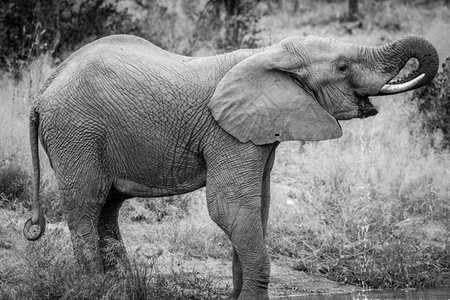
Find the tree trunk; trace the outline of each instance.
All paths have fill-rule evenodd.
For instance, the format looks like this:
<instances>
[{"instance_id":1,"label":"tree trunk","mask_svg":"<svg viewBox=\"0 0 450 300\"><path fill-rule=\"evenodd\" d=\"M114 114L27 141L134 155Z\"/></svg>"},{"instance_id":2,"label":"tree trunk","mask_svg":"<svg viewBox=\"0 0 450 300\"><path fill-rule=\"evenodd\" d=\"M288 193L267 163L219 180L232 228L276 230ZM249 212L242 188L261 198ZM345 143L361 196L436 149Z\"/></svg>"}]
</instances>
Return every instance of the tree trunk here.
<instances>
[{"instance_id":1,"label":"tree trunk","mask_svg":"<svg viewBox=\"0 0 450 300\"><path fill-rule=\"evenodd\" d=\"M296 14L298 13L300 5L300 0L295 0L294 2L293 13Z\"/></svg>"},{"instance_id":2,"label":"tree trunk","mask_svg":"<svg viewBox=\"0 0 450 300\"><path fill-rule=\"evenodd\" d=\"M53 24L54 34L52 42L49 50L51 55L53 56L53 55L57 50L60 44L61 35L59 27L60 23L60 9L59 2L61 2L57 0L53 0L53 4L55 15L55 16Z\"/></svg>"},{"instance_id":3,"label":"tree trunk","mask_svg":"<svg viewBox=\"0 0 450 300\"><path fill-rule=\"evenodd\" d=\"M349 0L349 4L348 9L349 14L348 17L349 21L356 21L358 18L358 0Z\"/></svg>"}]
</instances>

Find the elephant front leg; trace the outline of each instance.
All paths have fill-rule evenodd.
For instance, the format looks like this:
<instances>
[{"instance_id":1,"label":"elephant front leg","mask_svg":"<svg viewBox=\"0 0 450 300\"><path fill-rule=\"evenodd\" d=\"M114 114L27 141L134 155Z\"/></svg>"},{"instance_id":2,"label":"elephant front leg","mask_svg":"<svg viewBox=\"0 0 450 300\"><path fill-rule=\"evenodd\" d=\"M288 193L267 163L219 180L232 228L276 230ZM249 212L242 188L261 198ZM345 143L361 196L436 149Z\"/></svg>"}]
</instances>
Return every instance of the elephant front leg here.
<instances>
[{"instance_id":1,"label":"elephant front leg","mask_svg":"<svg viewBox=\"0 0 450 300\"><path fill-rule=\"evenodd\" d=\"M257 172L250 178L244 178L240 179L233 176L229 178L218 176L217 180L209 177L207 183L207 199L209 212L212 219L221 227L231 240L233 247L233 280L234 286L231 299L268 299L268 287L270 272L270 266L269 257L265 246L261 214L262 169L261 172Z\"/></svg>"},{"instance_id":2,"label":"elephant front leg","mask_svg":"<svg viewBox=\"0 0 450 300\"><path fill-rule=\"evenodd\" d=\"M268 288L270 273L270 262L264 240L261 220L259 217L260 213L260 209L254 208L241 208L234 223L229 231L231 234L230 238L238 261L233 260L233 283L235 284L232 297L235 297L241 284L241 287L238 299L268 299Z\"/></svg>"},{"instance_id":3,"label":"elephant front leg","mask_svg":"<svg viewBox=\"0 0 450 300\"><path fill-rule=\"evenodd\" d=\"M263 182L261 202L261 221L264 239L265 239L268 219L270 200L270 170L269 172L265 172ZM237 299L241 292L243 284L243 272L241 264L238 253L235 246L233 244L232 262L233 284L233 290L232 294L231 299Z\"/></svg>"},{"instance_id":4,"label":"elephant front leg","mask_svg":"<svg viewBox=\"0 0 450 300\"><path fill-rule=\"evenodd\" d=\"M275 147L270 154L265 166L262 183L261 208L261 217L263 233L264 239L266 236L267 228L269 212L270 202L270 174L273 167L275 156ZM233 283L233 291L230 299L237 299L241 293L243 282L243 274L241 265L238 254L235 247L233 245L232 261Z\"/></svg>"},{"instance_id":5,"label":"elephant front leg","mask_svg":"<svg viewBox=\"0 0 450 300\"><path fill-rule=\"evenodd\" d=\"M259 207L242 207L238 204L235 205L231 204L228 207L231 214L218 215L213 213L211 215L213 219L225 232L229 237L232 243L234 251L233 258L233 292L230 299L268 299L268 287L270 272L270 263L268 254L264 242L261 218L260 217L261 213Z\"/></svg>"}]
</instances>

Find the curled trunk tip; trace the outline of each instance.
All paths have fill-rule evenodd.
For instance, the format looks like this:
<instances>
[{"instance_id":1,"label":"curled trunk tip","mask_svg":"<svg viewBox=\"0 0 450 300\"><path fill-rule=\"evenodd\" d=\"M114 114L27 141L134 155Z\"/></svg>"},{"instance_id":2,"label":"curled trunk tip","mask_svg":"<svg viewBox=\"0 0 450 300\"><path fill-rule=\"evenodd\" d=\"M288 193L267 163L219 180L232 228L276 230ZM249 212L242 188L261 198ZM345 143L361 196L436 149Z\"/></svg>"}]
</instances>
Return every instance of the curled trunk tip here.
<instances>
[{"instance_id":1,"label":"curled trunk tip","mask_svg":"<svg viewBox=\"0 0 450 300\"><path fill-rule=\"evenodd\" d=\"M403 68L407 61L413 58L417 59L419 63L419 67L407 75L393 82L390 82L384 85L379 94L392 94L399 93L418 88L423 86L432 81L438 71L439 63L438 53L432 44L423 38L415 36L409 36L389 43L381 48L381 52L384 57L391 65L395 65L397 70L399 71ZM397 74L393 74L394 78Z\"/></svg>"}]
</instances>

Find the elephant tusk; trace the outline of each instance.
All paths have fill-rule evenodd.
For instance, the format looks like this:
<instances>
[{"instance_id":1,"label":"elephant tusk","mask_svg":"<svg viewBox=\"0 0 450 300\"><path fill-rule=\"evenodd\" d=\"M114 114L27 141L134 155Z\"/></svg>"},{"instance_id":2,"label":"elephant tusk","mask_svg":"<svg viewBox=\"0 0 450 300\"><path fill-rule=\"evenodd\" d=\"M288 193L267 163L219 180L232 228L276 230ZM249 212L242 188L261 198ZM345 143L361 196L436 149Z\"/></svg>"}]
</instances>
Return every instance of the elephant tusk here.
<instances>
[{"instance_id":1,"label":"elephant tusk","mask_svg":"<svg viewBox=\"0 0 450 300\"><path fill-rule=\"evenodd\" d=\"M416 87L420 81L424 78L425 74L421 74L421 75L407 82L399 84L385 84L382 88L381 87L380 94L394 94L399 93L413 89L414 89L415 85Z\"/></svg>"}]
</instances>

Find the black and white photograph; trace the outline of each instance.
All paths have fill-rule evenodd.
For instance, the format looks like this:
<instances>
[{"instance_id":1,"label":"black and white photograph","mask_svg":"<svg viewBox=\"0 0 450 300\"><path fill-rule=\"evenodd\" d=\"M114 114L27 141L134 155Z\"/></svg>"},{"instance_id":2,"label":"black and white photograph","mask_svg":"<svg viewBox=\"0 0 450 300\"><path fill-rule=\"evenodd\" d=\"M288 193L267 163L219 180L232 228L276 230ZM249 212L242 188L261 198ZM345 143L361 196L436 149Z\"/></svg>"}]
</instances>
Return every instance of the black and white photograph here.
<instances>
[{"instance_id":1,"label":"black and white photograph","mask_svg":"<svg viewBox=\"0 0 450 300\"><path fill-rule=\"evenodd\" d=\"M0 5L0 300L117 300L121 299L140 300L450 300L450 0L1 0Z\"/></svg>"}]
</instances>

